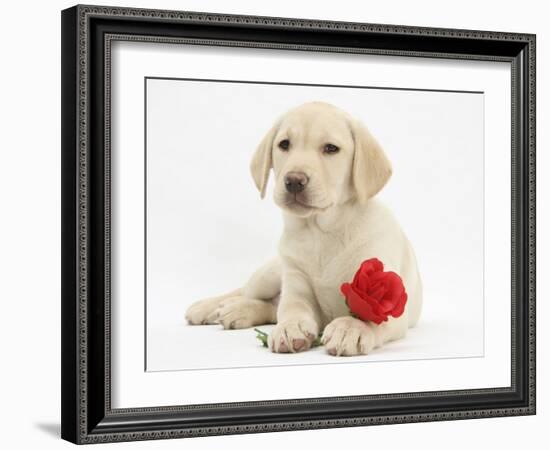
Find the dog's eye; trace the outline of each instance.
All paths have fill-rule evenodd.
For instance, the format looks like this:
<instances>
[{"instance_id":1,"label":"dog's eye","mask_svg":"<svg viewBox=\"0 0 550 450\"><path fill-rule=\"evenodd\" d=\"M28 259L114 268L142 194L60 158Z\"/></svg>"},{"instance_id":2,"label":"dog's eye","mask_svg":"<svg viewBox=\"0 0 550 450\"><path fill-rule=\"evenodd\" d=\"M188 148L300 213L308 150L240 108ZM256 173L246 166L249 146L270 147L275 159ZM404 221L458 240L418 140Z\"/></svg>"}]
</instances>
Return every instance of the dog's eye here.
<instances>
[{"instance_id":1,"label":"dog's eye","mask_svg":"<svg viewBox=\"0 0 550 450\"><path fill-rule=\"evenodd\" d=\"M329 154L333 154L339 152L339 147L333 144L328 143L324 145L323 152Z\"/></svg>"},{"instance_id":2,"label":"dog's eye","mask_svg":"<svg viewBox=\"0 0 550 450\"><path fill-rule=\"evenodd\" d=\"M290 141L287 139L283 139L285 140L281 140L278 145L281 150L286 151L288 150L290 145Z\"/></svg>"}]
</instances>

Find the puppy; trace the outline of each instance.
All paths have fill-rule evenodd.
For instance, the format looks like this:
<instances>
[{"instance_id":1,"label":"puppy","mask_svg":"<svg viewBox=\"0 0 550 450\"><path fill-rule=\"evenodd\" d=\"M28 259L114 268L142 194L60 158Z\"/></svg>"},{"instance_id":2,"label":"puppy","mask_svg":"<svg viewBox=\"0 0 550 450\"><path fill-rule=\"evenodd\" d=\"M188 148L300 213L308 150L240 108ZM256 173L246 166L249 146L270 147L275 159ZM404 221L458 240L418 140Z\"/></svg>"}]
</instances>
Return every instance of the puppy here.
<instances>
[{"instance_id":1,"label":"puppy","mask_svg":"<svg viewBox=\"0 0 550 450\"><path fill-rule=\"evenodd\" d=\"M277 120L258 146L251 162L251 173L257 188L264 198L271 168L275 178L274 201L281 208L284 220L284 229L280 240L278 257L257 270L243 287L227 294L197 302L188 309L186 317L190 324L208 324L219 323L226 329L244 328L262 324L277 323L269 337L269 347L273 352L284 353L307 351L322 330L322 343L329 354L339 356L364 355L390 341L405 337L408 328L415 325L421 312L422 288L414 252L406 236L389 210L373 197L384 187L392 173L391 165L380 145L363 124L335 106L320 102L311 102L292 109ZM352 317L340 292L341 283L352 280L362 261L376 257L382 261L386 269L401 275L408 297L404 313L378 325Z\"/></svg>"}]
</instances>

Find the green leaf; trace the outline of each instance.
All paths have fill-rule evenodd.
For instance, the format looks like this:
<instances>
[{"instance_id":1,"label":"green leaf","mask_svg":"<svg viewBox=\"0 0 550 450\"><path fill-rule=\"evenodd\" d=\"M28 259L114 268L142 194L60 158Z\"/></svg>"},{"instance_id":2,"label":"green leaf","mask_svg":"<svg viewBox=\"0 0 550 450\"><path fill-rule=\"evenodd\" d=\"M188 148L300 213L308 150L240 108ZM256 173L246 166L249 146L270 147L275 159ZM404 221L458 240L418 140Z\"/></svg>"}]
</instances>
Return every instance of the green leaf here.
<instances>
[{"instance_id":1,"label":"green leaf","mask_svg":"<svg viewBox=\"0 0 550 450\"><path fill-rule=\"evenodd\" d=\"M312 344L312 348L314 347L321 346L322 333L320 334L319 334L313 342Z\"/></svg>"},{"instance_id":2,"label":"green leaf","mask_svg":"<svg viewBox=\"0 0 550 450\"><path fill-rule=\"evenodd\" d=\"M268 347L268 334L256 328L253 330L257 332L256 338L259 339L264 347Z\"/></svg>"}]
</instances>

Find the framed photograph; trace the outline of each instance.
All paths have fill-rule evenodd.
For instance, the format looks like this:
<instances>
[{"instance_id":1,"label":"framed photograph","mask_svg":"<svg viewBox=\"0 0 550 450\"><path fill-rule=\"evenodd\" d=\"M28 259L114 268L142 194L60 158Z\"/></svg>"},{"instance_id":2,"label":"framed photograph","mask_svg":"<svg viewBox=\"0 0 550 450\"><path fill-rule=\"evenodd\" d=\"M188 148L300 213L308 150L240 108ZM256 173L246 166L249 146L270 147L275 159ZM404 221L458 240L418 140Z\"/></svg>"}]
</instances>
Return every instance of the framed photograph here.
<instances>
[{"instance_id":1,"label":"framed photograph","mask_svg":"<svg viewBox=\"0 0 550 450\"><path fill-rule=\"evenodd\" d=\"M62 437L78 444L535 414L535 35L527 34L76 5L62 12Z\"/></svg>"}]
</instances>

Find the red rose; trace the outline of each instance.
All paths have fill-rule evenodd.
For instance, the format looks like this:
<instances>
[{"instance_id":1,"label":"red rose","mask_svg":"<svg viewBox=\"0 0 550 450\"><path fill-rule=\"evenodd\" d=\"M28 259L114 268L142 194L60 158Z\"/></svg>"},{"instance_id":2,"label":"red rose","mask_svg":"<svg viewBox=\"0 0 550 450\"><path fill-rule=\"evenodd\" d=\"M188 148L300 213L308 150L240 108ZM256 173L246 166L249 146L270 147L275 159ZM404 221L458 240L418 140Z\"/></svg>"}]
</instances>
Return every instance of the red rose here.
<instances>
[{"instance_id":1,"label":"red rose","mask_svg":"<svg viewBox=\"0 0 550 450\"><path fill-rule=\"evenodd\" d=\"M383 272L383 263L376 258L372 258L363 262L355 275L352 283L342 283L341 291L351 312L362 321L371 321L377 324L387 321L388 316L398 317L403 314L407 299L407 295L401 277L393 272Z\"/></svg>"}]
</instances>

